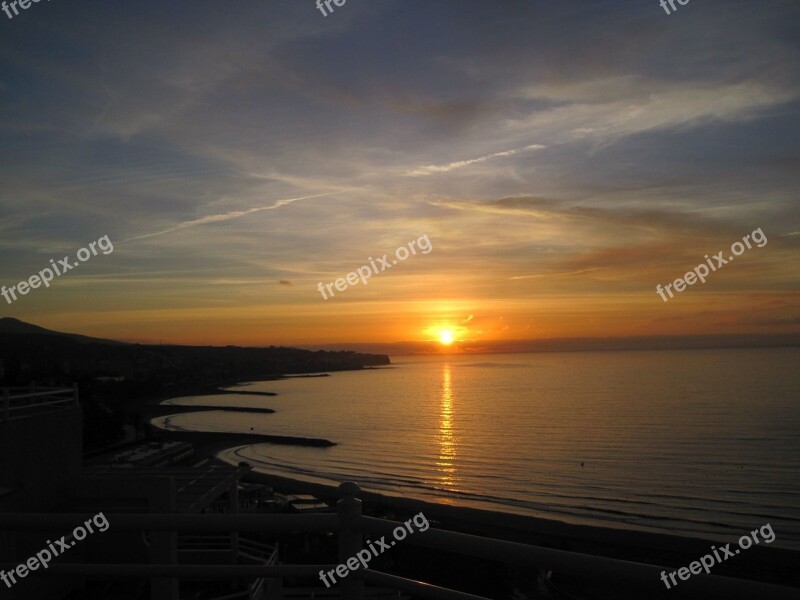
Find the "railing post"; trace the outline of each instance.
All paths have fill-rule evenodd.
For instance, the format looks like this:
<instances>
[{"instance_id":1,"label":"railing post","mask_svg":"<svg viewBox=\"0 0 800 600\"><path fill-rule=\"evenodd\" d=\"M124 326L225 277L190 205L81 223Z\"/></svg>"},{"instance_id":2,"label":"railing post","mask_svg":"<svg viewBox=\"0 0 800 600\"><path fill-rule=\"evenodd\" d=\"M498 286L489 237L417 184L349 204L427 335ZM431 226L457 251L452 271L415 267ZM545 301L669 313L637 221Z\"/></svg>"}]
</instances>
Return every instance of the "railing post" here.
<instances>
[{"instance_id":1,"label":"railing post","mask_svg":"<svg viewBox=\"0 0 800 600\"><path fill-rule=\"evenodd\" d=\"M230 553L230 563L237 566L240 562L239 557L239 550L240 532L236 530L229 533ZM239 514L238 479L230 486L228 493L229 505L229 514ZM239 581L235 576L231 581L231 585L232 589L238 589Z\"/></svg>"},{"instance_id":2,"label":"railing post","mask_svg":"<svg viewBox=\"0 0 800 600\"><path fill-rule=\"evenodd\" d=\"M341 497L337 504L340 522L339 535L339 564L346 564L348 559L355 556L363 547L363 536L356 528L356 522L362 513L362 502L355 496L361 491L359 486L353 482L344 482L338 486ZM363 581L352 576L352 574L340 581L341 589L341 599L346 600L363 600Z\"/></svg>"},{"instance_id":3,"label":"railing post","mask_svg":"<svg viewBox=\"0 0 800 600\"><path fill-rule=\"evenodd\" d=\"M176 512L176 489L174 476L154 479L149 491L150 495L149 506L150 511L156 514L172 514ZM178 565L177 544L178 534L174 531L166 531L162 532L150 532L150 544L149 551L151 564L172 565ZM179 578L175 577L150 578L150 600L179 600Z\"/></svg>"}]
</instances>

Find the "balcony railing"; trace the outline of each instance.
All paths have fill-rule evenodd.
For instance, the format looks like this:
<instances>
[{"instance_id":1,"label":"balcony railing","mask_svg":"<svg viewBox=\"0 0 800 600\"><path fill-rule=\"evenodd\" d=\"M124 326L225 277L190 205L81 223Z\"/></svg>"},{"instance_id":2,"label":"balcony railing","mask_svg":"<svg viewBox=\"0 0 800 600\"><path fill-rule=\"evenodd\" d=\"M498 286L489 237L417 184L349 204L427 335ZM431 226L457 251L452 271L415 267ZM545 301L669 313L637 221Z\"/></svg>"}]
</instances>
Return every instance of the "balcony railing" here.
<instances>
[{"instance_id":1,"label":"balcony railing","mask_svg":"<svg viewBox=\"0 0 800 600\"><path fill-rule=\"evenodd\" d=\"M14 420L33 417L39 414L79 406L77 385L72 388L53 388L32 386L21 388L0 388L2 395L2 406L0 406L0 422L6 422Z\"/></svg>"},{"instance_id":2,"label":"balcony railing","mask_svg":"<svg viewBox=\"0 0 800 600\"><path fill-rule=\"evenodd\" d=\"M429 528L405 539L403 543L481 558L491 561L519 565L595 581L607 581L610 587L630 587L640 590L640 598L719 598L749 600L798 600L798 589L749 580L713 575L697 575L666 592L660 578L661 571L671 572L673 568L584 554ZM404 524L394 521L362 516L357 484L347 482L340 485L341 499L338 503L338 514L264 515L155 515L109 514L108 518L113 531L178 532L182 533L259 532L337 532L339 537L339 563L343 564L363 548L363 534L386 535ZM66 564L54 562L46 571L36 571L43 576L87 577L101 580L145 578L174 581L173 595L179 578L212 580L260 578L274 580L286 577L307 577L317 581L320 571L334 569L336 565L191 565L169 564ZM487 600L481 597L370 569L357 569L338 582L343 600L363 600L365 583L408 592L415 596L437 600ZM0 514L0 530L25 531L66 530L87 519L88 515L42 514ZM152 600L175 600L166 587L152 587ZM265 588L258 584L250 588L249 598L263 598ZM0 567L7 570L17 565L5 564Z\"/></svg>"}]
</instances>

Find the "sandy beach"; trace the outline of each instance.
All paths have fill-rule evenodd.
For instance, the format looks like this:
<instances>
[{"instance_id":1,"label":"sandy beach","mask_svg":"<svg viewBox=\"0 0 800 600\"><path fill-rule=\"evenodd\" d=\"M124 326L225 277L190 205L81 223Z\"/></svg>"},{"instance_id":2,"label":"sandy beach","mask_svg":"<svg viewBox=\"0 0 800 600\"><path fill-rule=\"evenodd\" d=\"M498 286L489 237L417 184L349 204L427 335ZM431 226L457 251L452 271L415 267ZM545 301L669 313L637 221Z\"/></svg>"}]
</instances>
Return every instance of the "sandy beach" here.
<instances>
[{"instance_id":1,"label":"sandy beach","mask_svg":"<svg viewBox=\"0 0 800 600\"><path fill-rule=\"evenodd\" d=\"M713 541L700 539L623 529L578 525L514 514L441 504L362 491L363 514L402 520L422 511L436 528L529 544L659 565L683 565L708 552ZM797 571L800 555L795 551L761 546L740 557L733 568L726 569L724 564L715 568L715 574L758 579L784 585L800 586L800 575ZM272 486L279 492L312 494L333 505L339 498L337 487L295 480L252 470L245 480ZM214 458L222 464L229 464Z\"/></svg>"}]
</instances>

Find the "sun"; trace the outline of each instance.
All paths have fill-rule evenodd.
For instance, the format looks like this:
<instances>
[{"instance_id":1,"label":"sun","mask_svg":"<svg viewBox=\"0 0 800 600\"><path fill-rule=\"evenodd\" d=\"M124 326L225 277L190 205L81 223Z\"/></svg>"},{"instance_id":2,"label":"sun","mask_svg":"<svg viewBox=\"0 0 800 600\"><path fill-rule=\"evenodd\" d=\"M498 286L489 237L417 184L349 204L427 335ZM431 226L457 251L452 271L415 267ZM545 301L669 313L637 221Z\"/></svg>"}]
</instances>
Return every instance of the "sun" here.
<instances>
[{"instance_id":1,"label":"sun","mask_svg":"<svg viewBox=\"0 0 800 600\"><path fill-rule=\"evenodd\" d=\"M431 325L420 332L424 335L426 341L432 344L438 344L440 348L444 347L448 348L456 344L460 344L463 339L464 328L447 322L441 322Z\"/></svg>"},{"instance_id":2,"label":"sun","mask_svg":"<svg viewBox=\"0 0 800 600\"><path fill-rule=\"evenodd\" d=\"M454 335L452 331L448 330L441 330L439 333L439 340L441 344L446 345L451 345L454 341Z\"/></svg>"}]
</instances>

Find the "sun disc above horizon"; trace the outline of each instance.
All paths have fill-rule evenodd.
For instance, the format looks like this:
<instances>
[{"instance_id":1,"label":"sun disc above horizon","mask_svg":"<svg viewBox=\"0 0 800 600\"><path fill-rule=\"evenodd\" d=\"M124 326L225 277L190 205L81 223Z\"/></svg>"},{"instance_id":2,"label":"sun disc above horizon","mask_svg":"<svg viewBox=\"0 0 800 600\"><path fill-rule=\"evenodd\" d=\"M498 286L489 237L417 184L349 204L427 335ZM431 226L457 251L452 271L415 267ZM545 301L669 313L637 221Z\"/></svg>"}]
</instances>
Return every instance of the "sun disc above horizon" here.
<instances>
[{"instance_id":1,"label":"sun disc above horizon","mask_svg":"<svg viewBox=\"0 0 800 600\"><path fill-rule=\"evenodd\" d=\"M439 342L444 345L451 345L455 341L453 332L450 330L443 330L439 332Z\"/></svg>"}]
</instances>

